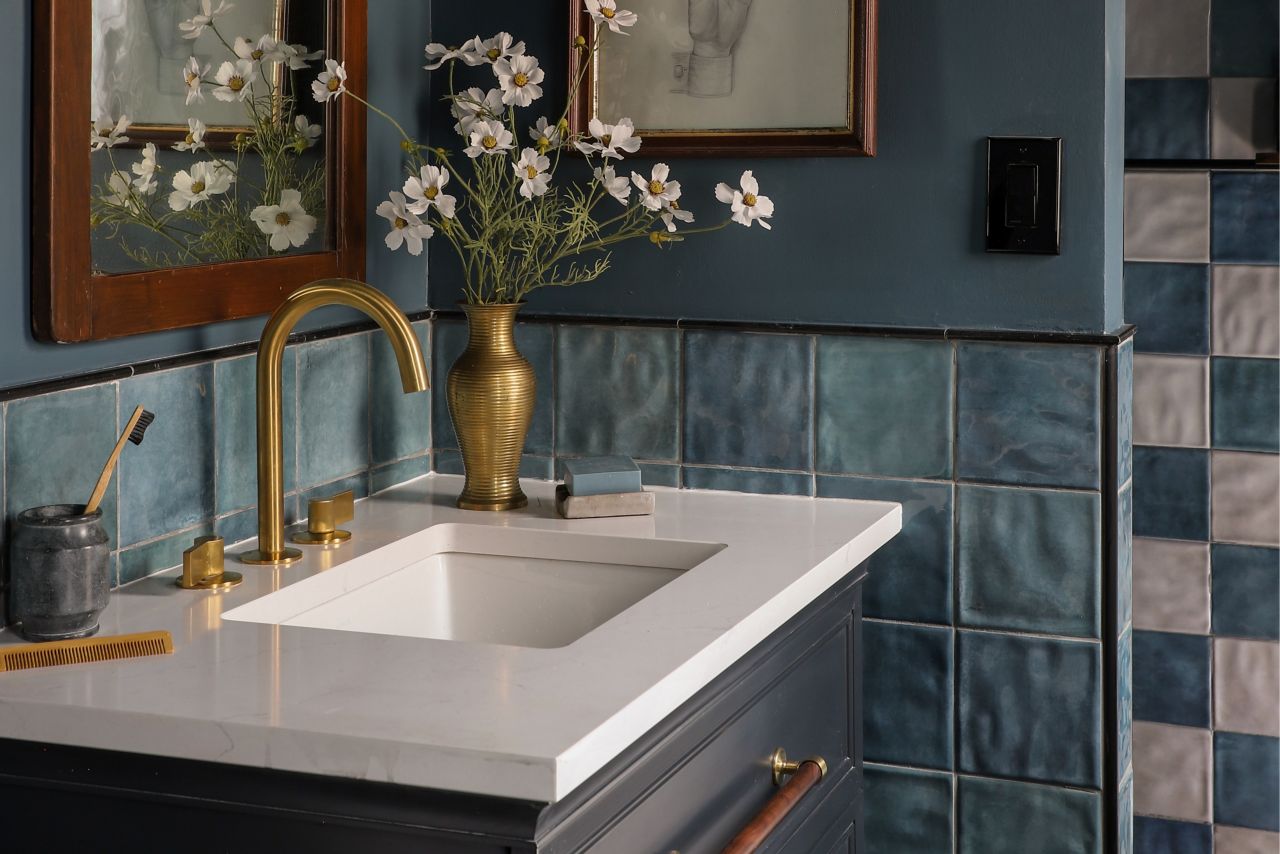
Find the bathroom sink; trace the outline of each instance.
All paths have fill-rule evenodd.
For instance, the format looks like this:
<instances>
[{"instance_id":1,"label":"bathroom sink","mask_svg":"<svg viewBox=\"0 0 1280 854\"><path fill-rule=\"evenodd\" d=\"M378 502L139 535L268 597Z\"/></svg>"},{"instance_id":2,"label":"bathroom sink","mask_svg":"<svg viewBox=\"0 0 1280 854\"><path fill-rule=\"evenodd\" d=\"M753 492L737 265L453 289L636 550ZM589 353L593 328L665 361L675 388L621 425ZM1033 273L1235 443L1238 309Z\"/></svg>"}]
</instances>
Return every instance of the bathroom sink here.
<instances>
[{"instance_id":1,"label":"bathroom sink","mask_svg":"<svg viewBox=\"0 0 1280 854\"><path fill-rule=\"evenodd\" d=\"M722 544L525 530L466 524L441 524L428 529L225 613L223 619L283 625L465 642L548 648L568 645L720 551Z\"/></svg>"}]
</instances>

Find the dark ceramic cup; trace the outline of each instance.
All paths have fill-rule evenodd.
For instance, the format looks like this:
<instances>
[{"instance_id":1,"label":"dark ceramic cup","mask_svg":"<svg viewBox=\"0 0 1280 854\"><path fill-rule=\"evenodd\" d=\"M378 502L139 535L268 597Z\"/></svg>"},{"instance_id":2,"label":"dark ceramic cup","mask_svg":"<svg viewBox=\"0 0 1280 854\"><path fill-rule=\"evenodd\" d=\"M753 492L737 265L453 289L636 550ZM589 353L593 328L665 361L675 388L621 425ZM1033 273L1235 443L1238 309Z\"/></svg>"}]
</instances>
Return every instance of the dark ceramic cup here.
<instances>
[{"instance_id":1,"label":"dark ceramic cup","mask_svg":"<svg viewBox=\"0 0 1280 854\"><path fill-rule=\"evenodd\" d=\"M12 530L9 603L11 620L18 624L18 631L29 640L44 641L91 636L99 630L98 617L108 604L110 589L110 540L102 524L102 510L85 515L83 505L52 505L25 510L17 517Z\"/></svg>"}]
</instances>

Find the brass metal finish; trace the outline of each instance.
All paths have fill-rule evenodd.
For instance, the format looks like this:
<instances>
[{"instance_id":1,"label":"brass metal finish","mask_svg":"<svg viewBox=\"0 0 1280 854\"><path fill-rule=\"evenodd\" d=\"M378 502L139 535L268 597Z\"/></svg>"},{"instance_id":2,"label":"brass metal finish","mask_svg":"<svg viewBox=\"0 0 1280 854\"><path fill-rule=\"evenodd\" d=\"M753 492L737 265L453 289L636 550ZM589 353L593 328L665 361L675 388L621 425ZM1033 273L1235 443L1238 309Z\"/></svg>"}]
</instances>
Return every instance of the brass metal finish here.
<instances>
[{"instance_id":1,"label":"brass metal finish","mask_svg":"<svg viewBox=\"0 0 1280 854\"><path fill-rule=\"evenodd\" d=\"M429 383L424 357L410 322L388 297L368 285L349 279L329 279L310 284L287 297L266 322L258 351L257 374L257 425L259 542L258 549L238 556L242 562L254 565L278 565L291 563L301 558L301 551L284 546L284 486L282 406L283 384L282 359L291 330L303 316L322 306L339 305L356 309L371 317L387 334L398 364L404 392L411 393L428 389Z\"/></svg>"},{"instance_id":2,"label":"brass metal finish","mask_svg":"<svg viewBox=\"0 0 1280 854\"><path fill-rule=\"evenodd\" d=\"M798 762L788 760L785 748L780 747L775 750L770 759L773 781L776 786L781 786L786 778L798 772L804 763L813 763L820 769L820 779L826 776L828 769L827 762L820 756L810 757Z\"/></svg>"},{"instance_id":3,"label":"brass metal finish","mask_svg":"<svg viewBox=\"0 0 1280 854\"><path fill-rule=\"evenodd\" d=\"M175 650L170 632L162 630L135 634L75 639L9 647L0 652L0 672L128 658L147 655L170 654Z\"/></svg>"},{"instance_id":4,"label":"brass metal finish","mask_svg":"<svg viewBox=\"0 0 1280 854\"><path fill-rule=\"evenodd\" d=\"M519 484L519 465L536 398L536 378L531 364L518 352L514 339L514 320L523 303L492 305L462 305L468 319L469 338L467 347L448 373L447 393L450 415L457 435L465 469L465 485L456 505L463 510L496 511L524 508L528 502Z\"/></svg>"},{"instance_id":5,"label":"brass metal finish","mask_svg":"<svg viewBox=\"0 0 1280 854\"><path fill-rule=\"evenodd\" d=\"M240 584L243 580L241 573L224 571L224 539L219 536L204 536L196 539L194 545L183 553L183 573L176 583L184 589L199 590L225 590Z\"/></svg>"},{"instance_id":6,"label":"brass metal finish","mask_svg":"<svg viewBox=\"0 0 1280 854\"><path fill-rule=\"evenodd\" d=\"M336 527L354 518L354 492L349 490L326 499L311 500L308 505L308 531L294 534L291 538L293 542L305 545L336 545L350 540L351 533Z\"/></svg>"}]
</instances>

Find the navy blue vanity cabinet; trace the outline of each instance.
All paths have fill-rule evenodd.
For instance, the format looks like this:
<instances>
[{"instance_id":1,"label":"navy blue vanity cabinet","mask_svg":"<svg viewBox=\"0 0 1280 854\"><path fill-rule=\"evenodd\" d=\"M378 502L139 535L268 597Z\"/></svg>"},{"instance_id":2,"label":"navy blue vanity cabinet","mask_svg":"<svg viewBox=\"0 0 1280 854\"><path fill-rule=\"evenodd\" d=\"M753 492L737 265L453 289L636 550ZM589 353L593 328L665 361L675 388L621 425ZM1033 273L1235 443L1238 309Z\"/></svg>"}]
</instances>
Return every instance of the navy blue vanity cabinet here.
<instances>
[{"instance_id":1,"label":"navy blue vanity cabinet","mask_svg":"<svg viewBox=\"0 0 1280 854\"><path fill-rule=\"evenodd\" d=\"M45 851L110 850L208 852L355 852L441 854L579 854L717 854L776 793L769 757L783 747L792 759L821 755L829 766L827 776L804 796L758 850L770 854L856 854L861 851L861 583L865 572L860 566L567 797L553 805L370 782L17 741L0 741L0 810L8 839L46 839Z\"/></svg>"}]
</instances>

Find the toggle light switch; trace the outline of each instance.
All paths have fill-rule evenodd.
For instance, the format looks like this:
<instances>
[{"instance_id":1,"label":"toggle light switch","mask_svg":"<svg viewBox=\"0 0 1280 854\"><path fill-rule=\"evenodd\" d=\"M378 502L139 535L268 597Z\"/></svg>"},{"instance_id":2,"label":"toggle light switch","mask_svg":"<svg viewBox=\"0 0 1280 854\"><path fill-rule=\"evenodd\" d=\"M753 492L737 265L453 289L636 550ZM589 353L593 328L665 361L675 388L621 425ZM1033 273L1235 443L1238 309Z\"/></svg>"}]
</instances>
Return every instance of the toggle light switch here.
<instances>
[{"instance_id":1,"label":"toggle light switch","mask_svg":"<svg viewBox=\"0 0 1280 854\"><path fill-rule=\"evenodd\" d=\"M1060 254L1060 198L1061 138L989 137L988 142L988 180L986 238L986 251L993 252L1047 254Z\"/></svg>"}]
</instances>

